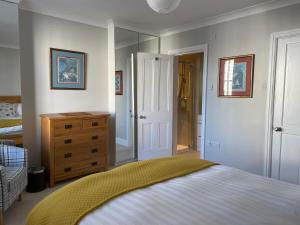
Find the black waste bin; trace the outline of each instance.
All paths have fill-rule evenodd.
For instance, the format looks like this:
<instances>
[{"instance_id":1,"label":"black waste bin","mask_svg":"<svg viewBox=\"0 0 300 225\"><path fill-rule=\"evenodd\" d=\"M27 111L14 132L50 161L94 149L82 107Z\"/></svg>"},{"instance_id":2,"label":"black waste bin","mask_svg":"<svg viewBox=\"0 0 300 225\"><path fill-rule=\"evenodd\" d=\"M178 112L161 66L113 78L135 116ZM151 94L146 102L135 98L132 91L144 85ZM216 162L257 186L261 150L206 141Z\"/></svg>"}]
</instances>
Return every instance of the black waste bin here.
<instances>
[{"instance_id":1,"label":"black waste bin","mask_svg":"<svg viewBox=\"0 0 300 225\"><path fill-rule=\"evenodd\" d=\"M46 185L45 168L43 167L30 167L28 170L28 184L26 190L31 193L39 192L45 189L46 189Z\"/></svg>"}]
</instances>

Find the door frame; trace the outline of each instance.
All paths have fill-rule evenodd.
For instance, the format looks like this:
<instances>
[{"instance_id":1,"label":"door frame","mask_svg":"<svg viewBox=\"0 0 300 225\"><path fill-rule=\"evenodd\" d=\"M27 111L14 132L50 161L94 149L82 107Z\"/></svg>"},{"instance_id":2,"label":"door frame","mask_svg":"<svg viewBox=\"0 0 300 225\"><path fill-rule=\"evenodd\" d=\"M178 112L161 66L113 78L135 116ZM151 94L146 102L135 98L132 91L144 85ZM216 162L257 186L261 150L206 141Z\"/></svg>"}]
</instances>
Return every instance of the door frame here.
<instances>
[{"instance_id":1,"label":"door frame","mask_svg":"<svg viewBox=\"0 0 300 225\"><path fill-rule=\"evenodd\" d=\"M208 44L201 44L203 45L198 45L185 48L177 49L173 49L168 51L168 55L178 56L183 55L197 53L202 53L204 54L203 59L203 78L202 83L203 81L202 88L202 123L201 132L202 136L201 141L201 152L200 157L205 160L205 149L206 129L206 116L207 96L207 79L208 75L207 71L208 65ZM173 129L173 136L174 138L174 133L175 131L177 134L177 129ZM174 70L174 74L176 71L178 70ZM174 150L175 146L173 146Z\"/></svg>"},{"instance_id":2,"label":"door frame","mask_svg":"<svg viewBox=\"0 0 300 225\"><path fill-rule=\"evenodd\" d=\"M273 129L274 107L275 94L276 72L278 45L278 40L283 38L287 38L295 36L300 36L300 29L295 29L281 32L271 33L270 44L269 73L268 77L267 98L266 116L265 133L265 154L264 171L264 175L271 178L272 158L272 151Z\"/></svg>"}]
</instances>

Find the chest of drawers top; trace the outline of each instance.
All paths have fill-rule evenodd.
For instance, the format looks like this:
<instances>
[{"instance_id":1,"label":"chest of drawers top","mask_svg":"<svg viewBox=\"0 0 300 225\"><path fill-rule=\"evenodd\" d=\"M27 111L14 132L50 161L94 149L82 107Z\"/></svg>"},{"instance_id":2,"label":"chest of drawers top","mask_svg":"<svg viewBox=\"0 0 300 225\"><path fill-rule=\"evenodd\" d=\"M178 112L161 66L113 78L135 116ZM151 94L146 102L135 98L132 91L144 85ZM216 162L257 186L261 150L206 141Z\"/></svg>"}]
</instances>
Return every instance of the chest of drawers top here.
<instances>
[{"instance_id":1,"label":"chest of drawers top","mask_svg":"<svg viewBox=\"0 0 300 225\"><path fill-rule=\"evenodd\" d=\"M107 122L110 115L106 113L98 112L81 112L77 113L70 113L48 114L42 114L41 117L42 119L47 120L53 124L54 131L53 134L55 136L62 136L70 134L74 134L80 132L91 130L94 130L91 128L103 128L107 127Z\"/></svg>"},{"instance_id":2,"label":"chest of drawers top","mask_svg":"<svg viewBox=\"0 0 300 225\"><path fill-rule=\"evenodd\" d=\"M60 121L58 120L75 119L89 119L97 117L109 117L110 115L110 114L103 112L76 112L72 113L62 113L44 114L39 115L43 118L47 118L51 120Z\"/></svg>"}]
</instances>

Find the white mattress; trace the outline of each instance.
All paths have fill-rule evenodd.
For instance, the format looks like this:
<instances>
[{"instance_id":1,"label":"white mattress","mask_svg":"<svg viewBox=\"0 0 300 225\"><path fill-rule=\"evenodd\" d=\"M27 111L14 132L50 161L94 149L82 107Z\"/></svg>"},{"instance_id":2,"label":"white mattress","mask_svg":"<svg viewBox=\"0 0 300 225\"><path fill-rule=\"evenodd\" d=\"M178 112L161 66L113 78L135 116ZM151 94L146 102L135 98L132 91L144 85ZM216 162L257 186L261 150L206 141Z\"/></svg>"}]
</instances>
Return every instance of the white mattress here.
<instances>
[{"instance_id":1,"label":"white mattress","mask_svg":"<svg viewBox=\"0 0 300 225\"><path fill-rule=\"evenodd\" d=\"M0 135L6 135L21 134L22 132L22 125L18 125L20 126L16 126L10 127L0 128Z\"/></svg>"},{"instance_id":2,"label":"white mattress","mask_svg":"<svg viewBox=\"0 0 300 225\"><path fill-rule=\"evenodd\" d=\"M83 218L79 225L300 225L300 186L286 183L258 176L225 166L216 166L182 177L174 179L145 188L130 192L110 201Z\"/></svg>"}]
</instances>

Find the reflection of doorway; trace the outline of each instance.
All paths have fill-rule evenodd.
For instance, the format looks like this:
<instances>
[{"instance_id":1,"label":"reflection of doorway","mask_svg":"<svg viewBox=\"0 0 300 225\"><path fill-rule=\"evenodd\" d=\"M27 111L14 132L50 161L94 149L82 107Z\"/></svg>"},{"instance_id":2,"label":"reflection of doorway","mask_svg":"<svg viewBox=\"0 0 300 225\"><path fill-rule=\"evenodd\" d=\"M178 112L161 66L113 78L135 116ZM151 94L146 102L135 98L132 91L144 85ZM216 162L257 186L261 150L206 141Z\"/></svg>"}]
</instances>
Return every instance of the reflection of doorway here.
<instances>
[{"instance_id":1,"label":"reflection of doorway","mask_svg":"<svg viewBox=\"0 0 300 225\"><path fill-rule=\"evenodd\" d=\"M177 153L180 153L190 151L200 151L201 141L201 124L202 102L202 91L203 69L203 53L197 53L193 54L189 54L183 55L177 57L178 64L177 89Z\"/></svg>"},{"instance_id":2,"label":"reflection of doorway","mask_svg":"<svg viewBox=\"0 0 300 225\"><path fill-rule=\"evenodd\" d=\"M116 162L120 163L135 159L134 151L133 136L134 129L133 131L133 123L132 125L133 120L131 110L132 112L132 58L127 58L125 62L125 59L122 66L122 60L119 59L118 67L123 68L123 84L124 90L122 95L116 95L116 127Z\"/></svg>"}]
</instances>

